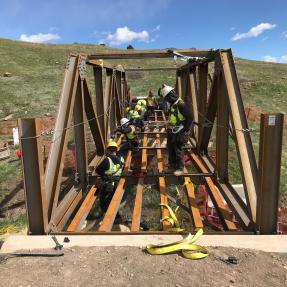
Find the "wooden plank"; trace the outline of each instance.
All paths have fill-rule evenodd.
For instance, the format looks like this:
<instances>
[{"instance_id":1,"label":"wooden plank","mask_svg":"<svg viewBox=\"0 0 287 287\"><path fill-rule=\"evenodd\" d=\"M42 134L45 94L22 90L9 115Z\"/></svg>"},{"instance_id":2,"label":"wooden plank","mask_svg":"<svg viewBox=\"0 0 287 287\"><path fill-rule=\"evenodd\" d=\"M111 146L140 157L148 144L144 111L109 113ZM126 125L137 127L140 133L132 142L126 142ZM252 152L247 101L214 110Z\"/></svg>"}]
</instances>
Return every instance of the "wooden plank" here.
<instances>
[{"instance_id":1,"label":"wooden plank","mask_svg":"<svg viewBox=\"0 0 287 287\"><path fill-rule=\"evenodd\" d=\"M166 185L165 178L163 177L159 177L159 181L160 199L160 203L163 204L168 204L168 200L166 190ZM164 169L164 165L163 160L161 149L157 149L157 155L158 169L159 173L162 173ZM161 208L161 218L163 218L169 216L169 213L167 209L162 207ZM165 220L162 225L163 225L163 230L167 230L172 227L171 226L169 222ZM158 134L157 133L156 138L157 146L160 146L160 135ZM157 114L155 111L155 122L157 119Z\"/></svg>"},{"instance_id":2,"label":"wooden plank","mask_svg":"<svg viewBox=\"0 0 287 287\"><path fill-rule=\"evenodd\" d=\"M96 194L97 188L94 186L92 186L81 206L75 216L67 229L67 231L71 232L80 231L82 226L83 226L84 222L90 211L96 199Z\"/></svg>"},{"instance_id":3,"label":"wooden plank","mask_svg":"<svg viewBox=\"0 0 287 287\"><path fill-rule=\"evenodd\" d=\"M111 231L113 224L114 221L120 205L124 192L124 187L126 180L126 178L121 178L117 187L114 194L107 211L103 219L102 224L99 229L100 232L107 232ZM127 157L125 163L124 171L127 172L131 161L132 156L131 151L128 151Z\"/></svg>"},{"instance_id":4,"label":"wooden plank","mask_svg":"<svg viewBox=\"0 0 287 287\"><path fill-rule=\"evenodd\" d=\"M131 231L139 231L141 214L142 206L142 202L143 184L144 180L142 176L138 181L137 189L133 214L132 220ZM147 134L145 134L143 140L143 145L144 149L142 149L141 171L142 173L146 172L147 166L147 150L144 148L146 147L148 138L147 139Z\"/></svg>"},{"instance_id":5,"label":"wooden plank","mask_svg":"<svg viewBox=\"0 0 287 287\"><path fill-rule=\"evenodd\" d=\"M187 193L188 200L191 211L191 215L192 217L193 223L195 230L197 230L201 228L203 228L203 223L201 218L199 209L196 203L195 197L195 193L194 186L191 181L190 177L184 177L185 182L190 182L184 185ZM185 167L184 169L184 173L187 173L188 171Z\"/></svg>"},{"instance_id":6,"label":"wooden plank","mask_svg":"<svg viewBox=\"0 0 287 287\"><path fill-rule=\"evenodd\" d=\"M210 190L211 194L211 198L221 218L223 219L222 222L225 228L229 230L235 230L237 229L230 215L230 211L227 205L225 205L221 197L220 196L218 191L213 181L210 177L205 177L206 182ZM190 154L192 158L198 167L202 172L208 172L208 171L199 158L196 154L191 151L190 150Z\"/></svg>"}]
</instances>

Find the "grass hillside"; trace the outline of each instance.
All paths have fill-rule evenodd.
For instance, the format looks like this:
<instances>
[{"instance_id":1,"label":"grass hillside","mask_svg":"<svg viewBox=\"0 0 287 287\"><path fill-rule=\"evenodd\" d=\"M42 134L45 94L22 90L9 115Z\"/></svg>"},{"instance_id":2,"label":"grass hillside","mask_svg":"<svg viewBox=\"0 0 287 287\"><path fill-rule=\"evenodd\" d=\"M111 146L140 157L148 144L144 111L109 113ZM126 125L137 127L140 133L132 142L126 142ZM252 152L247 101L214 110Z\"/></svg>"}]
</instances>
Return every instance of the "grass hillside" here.
<instances>
[{"instance_id":1,"label":"grass hillside","mask_svg":"<svg viewBox=\"0 0 287 287\"><path fill-rule=\"evenodd\" d=\"M116 49L95 45L74 44L70 45L34 44L4 39L0 39L0 118L13 112L15 118L24 117L44 116L45 113L56 113L64 74L64 65L69 52L78 52L89 53L113 51ZM242 89L243 98L245 106L251 106L258 111L267 112L281 112L286 113L287 109L287 65L236 59L236 66ZM150 87L155 93L160 84L164 82L173 85L175 80L174 71L163 73L144 72L139 79L129 79L132 94L139 95L146 94ZM1 193L6 185L7 181L14 180L16 176L20 177L20 168L14 163L8 166L0 162L0 202L1 200ZM126 67L173 66L173 58L148 60L123 60L122 64ZM285 136L284 140L281 175L281 205L287 205L287 141ZM252 137L254 141L255 151L258 155L258 145L259 133L254 133ZM238 167L232 167L234 181L238 181ZM13 77L2 77L5 72L11 72ZM252 126L258 129L258 124L251 122Z\"/></svg>"}]
</instances>

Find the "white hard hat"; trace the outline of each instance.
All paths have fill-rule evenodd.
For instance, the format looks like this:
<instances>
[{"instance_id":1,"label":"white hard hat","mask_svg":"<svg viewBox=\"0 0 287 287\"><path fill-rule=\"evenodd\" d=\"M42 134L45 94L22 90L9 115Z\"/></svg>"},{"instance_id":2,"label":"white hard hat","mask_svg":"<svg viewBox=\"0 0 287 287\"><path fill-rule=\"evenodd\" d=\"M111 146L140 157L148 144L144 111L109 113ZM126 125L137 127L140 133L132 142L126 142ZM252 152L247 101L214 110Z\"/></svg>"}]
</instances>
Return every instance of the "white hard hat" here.
<instances>
[{"instance_id":1,"label":"white hard hat","mask_svg":"<svg viewBox=\"0 0 287 287\"><path fill-rule=\"evenodd\" d=\"M122 118L120 121L121 126L122 126L129 122L129 119L125 118Z\"/></svg>"},{"instance_id":2,"label":"white hard hat","mask_svg":"<svg viewBox=\"0 0 287 287\"><path fill-rule=\"evenodd\" d=\"M162 89L162 96L165 97L166 97L166 95L172 91L173 89L174 91L174 88L170 86L164 85L164 87Z\"/></svg>"}]
</instances>

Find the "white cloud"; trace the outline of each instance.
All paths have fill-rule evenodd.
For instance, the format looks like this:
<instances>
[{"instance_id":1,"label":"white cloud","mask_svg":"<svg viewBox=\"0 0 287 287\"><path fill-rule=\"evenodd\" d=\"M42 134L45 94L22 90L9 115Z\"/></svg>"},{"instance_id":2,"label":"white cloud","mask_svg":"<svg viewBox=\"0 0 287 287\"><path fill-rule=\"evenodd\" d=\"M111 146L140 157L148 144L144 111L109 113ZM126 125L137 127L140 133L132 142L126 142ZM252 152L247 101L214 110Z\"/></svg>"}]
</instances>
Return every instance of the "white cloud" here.
<instances>
[{"instance_id":1,"label":"white cloud","mask_svg":"<svg viewBox=\"0 0 287 287\"><path fill-rule=\"evenodd\" d=\"M160 30L160 25L158 25L153 29L151 31L152 33Z\"/></svg>"},{"instance_id":2,"label":"white cloud","mask_svg":"<svg viewBox=\"0 0 287 287\"><path fill-rule=\"evenodd\" d=\"M149 33L145 30L144 30L140 32L135 32L131 30L126 26L125 27L121 27L117 28L115 33L114 34L110 33L108 35L105 39L101 39L100 41L101 43L106 42L110 45L113 46L117 46L122 44L129 43L136 40L149 43L150 38Z\"/></svg>"},{"instance_id":3,"label":"white cloud","mask_svg":"<svg viewBox=\"0 0 287 287\"><path fill-rule=\"evenodd\" d=\"M282 32L282 36L285 38L287 38L287 31L283 31L285 32Z\"/></svg>"},{"instance_id":4,"label":"white cloud","mask_svg":"<svg viewBox=\"0 0 287 287\"><path fill-rule=\"evenodd\" d=\"M287 63L287 55L279 56L280 57L271 56L267 55L269 56L264 56L263 59L263 61L267 62L280 63Z\"/></svg>"},{"instance_id":5,"label":"white cloud","mask_svg":"<svg viewBox=\"0 0 287 287\"><path fill-rule=\"evenodd\" d=\"M21 41L37 43L41 43L48 42L53 40L57 40L61 38L58 34L48 33L46 34L41 33L37 34L28 36L27 34L21 34L20 38L18 39Z\"/></svg>"},{"instance_id":6,"label":"white cloud","mask_svg":"<svg viewBox=\"0 0 287 287\"><path fill-rule=\"evenodd\" d=\"M278 25L274 24L266 23L262 23L258 25L251 28L248 32L244 33L236 33L232 38L233 42L234 41L240 40L246 38L251 38L256 37L263 33L265 30L269 30L273 29Z\"/></svg>"},{"instance_id":7,"label":"white cloud","mask_svg":"<svg viewBox=\"0 0 287 287\"><path fill-rule=\"evenodd\" d=\"M237 27L230 27L230 31L234 31L236 28Z\"/></svg>"},{"instance_id":8,"label":"white cloud","mask_svg":"<svg viewBox=\"0 0 287 287\"><path fill-rule=\"evenodd\" d=\"M268 62L273 62L274 63L278 62L278 61L277 57L271 56L264 56L263 59L263 61Z\"/></svg>"}]
</instances>

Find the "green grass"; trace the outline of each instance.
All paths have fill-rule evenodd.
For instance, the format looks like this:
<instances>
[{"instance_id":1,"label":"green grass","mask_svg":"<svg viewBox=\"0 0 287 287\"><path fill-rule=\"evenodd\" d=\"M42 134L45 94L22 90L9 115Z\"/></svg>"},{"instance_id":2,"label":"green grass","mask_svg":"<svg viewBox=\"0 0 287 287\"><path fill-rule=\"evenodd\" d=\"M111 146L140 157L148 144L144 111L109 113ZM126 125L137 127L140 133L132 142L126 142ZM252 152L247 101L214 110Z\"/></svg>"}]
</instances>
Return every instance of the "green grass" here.
<instances>
[{"instance_id":1,"label":"green grass","mask_svg":"<svg viewBox=\"0 0 287 287\"><path fill-rule=\"evenodd\" d=\"M0 39L0 118L13 112L15 118L22 117L28 117L43 116L47 113L56 113L64 75L64 68L67 55L71 52L77 52L90 53L115 51L116 49L94 45L75 44L71 45L32 44L4 39ZM278 112L287 113L287 65L236 59L236 66L239 80L242 86L242 95L245 106L251 106L262 112ZM156 93L159 86L163 83L174 85L175 81L175 70L165 72L143 72L142 77L138 79L128 78L128 82L131 88L131 95L147 95L149 89ZM125 67L170 67L174 65L173 58L169 59L160 59L109 61L107 62L121 64ZM15 163L9 164L0 162L0 199L6 184L15 177L21 177L20 167ZM283 143L281 178L281 204L287 205L287 140L285 128ZM237 184L240 179L238 167L235 163L236 155L231 145L230 170L230 176L233 182ZM252 138L254 145L256 157L258 157L258 151L259 133L252 133ZM1 77L5 72L12 72L12 78ZM91 72L89 77L89 84L93 81ZM92 84L89 88L94 91ZM92 68L87 68L90 73ZM254 128L259 129L258 124Z\"/></svg>"},{"instance_id":2,"label":"green grass","mask_svg":"<svg viewBox=\"0 0 287 287\"><path fill-rule=\"evenodd\" d=\"M26 227L27 222L26 218L26 214L20 213L22 214L18 214L12 217L8 217L0 220L0 235L5 233L18 232L22 230Z\"/></svg>"}]
</instances>

